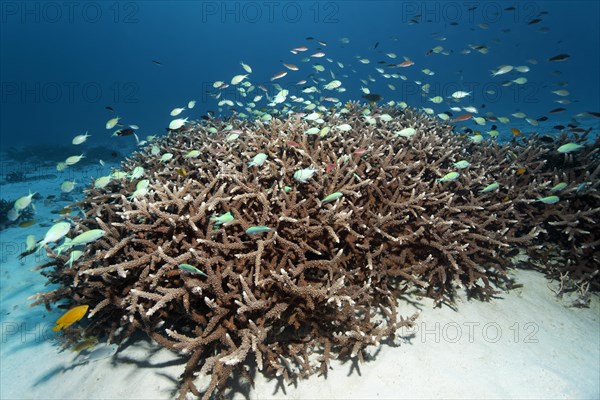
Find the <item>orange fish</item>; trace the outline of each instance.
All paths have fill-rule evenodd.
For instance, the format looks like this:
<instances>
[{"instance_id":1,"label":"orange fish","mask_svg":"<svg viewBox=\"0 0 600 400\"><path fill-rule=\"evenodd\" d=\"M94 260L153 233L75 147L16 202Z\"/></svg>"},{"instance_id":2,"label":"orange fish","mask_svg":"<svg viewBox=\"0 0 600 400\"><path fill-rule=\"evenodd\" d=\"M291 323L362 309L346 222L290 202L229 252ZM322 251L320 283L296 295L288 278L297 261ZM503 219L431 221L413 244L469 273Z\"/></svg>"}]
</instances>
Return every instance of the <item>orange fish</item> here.
<instances>
[{"instance_id":1,"label":"orange fish","mask_svg":"<svg viewBox=\"0 0 600 400\"><path fill-rule=\"evenodd\" d=\"M465 114L461 115L452 120L452 122L457 122L464 121L468 120L472 118L472 115L470 114Z\"/></svg>"},{"instance_id":2,"label":"orange fish","mask_svg":"<svg viewBox=\"0 0 600 400\"><path fill-rule=\"evenodd\" d=\"M56 332L65 328L82 319L86 314L89 307L88 305L81 305L74 307L69 310L62 315L56 322L56 326L51 329Z\"/></svg>"},{"instance_id":3,"label":"orange fish","mask_svg":"<svg viewBox=\"0 0 600 400\"><path fill-rule=\"evenodd\" d=\"M414 62L411 60L407 60L399 64L396 65L399 67L408 67L414 65Z\"/></svg>"},{"instance_id":4,"label":"orange fish","mask_svg":"<svg viewBox=\"0 0 600 400\"><path fill-rule=\"evenodd\" d=\"M521 167L516 170L516 174L518 175L522 175L526 173L526 168Z\"/></svg>"},{"instance_id":5,"label":"orange fish","mask_svg":"<svg viewBox=\"0 0 600 400\"><path fill-rule=\"evenodd\" d=\"M522 133L519 129L515 128L511 128L511 131L514 136L518 136L523 134Z\"/></svg>"}]
</instances>

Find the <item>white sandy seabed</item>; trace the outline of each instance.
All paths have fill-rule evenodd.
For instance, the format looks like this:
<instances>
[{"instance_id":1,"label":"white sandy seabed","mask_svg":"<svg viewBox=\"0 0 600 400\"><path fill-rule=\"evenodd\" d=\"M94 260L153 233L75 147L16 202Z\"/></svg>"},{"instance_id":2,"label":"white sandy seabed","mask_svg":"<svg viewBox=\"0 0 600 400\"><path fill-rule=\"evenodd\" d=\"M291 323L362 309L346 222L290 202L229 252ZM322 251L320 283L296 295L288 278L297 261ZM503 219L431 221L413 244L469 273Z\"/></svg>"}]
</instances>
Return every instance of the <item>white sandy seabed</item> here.
<instances>
[{"instance_id":1,"label":"white sandy seabed","mask_svg":"<svg viewBox=\"0 0 600 400\"><path fill-rule=\"evenodd\" d=\"M448 307L434 308L430 299L418 300L416 306L407 304L399 310L403 316L411 316L417 306L422 311L414 329L404 331L396 346L382 345L367 362L360 364L332 362L327 378L315 376L291 386L278 384L277 380L267 380L259 373L255 379L255 387L249 393L249 399L399 399L403 398L538 399L600 399L600 302L597 295L592 296L591 307L586 309L573 308L555 296L548 286L553 284L536 271L515 270L511 273L522 286L487 302L458 298L455 311ZM0 232L0 399L173 399L178 379L183 370L182 359L170 352L145 342L120 349L115 355L101 356L86 362L84 357L68 350L62 351L53 339L57 334L50 329L62 311L48 313L43 306L29 308L28 296L47 289L44 276L30 270L44 260L30 255L21 263L15 256L24 249L25 237L30 233L41 239L48 228L38 225L28 228L10 228ZM38 200L36 220L49 223L54 216L49 210L63 208L67 203L45 204ZM23 185L2 185L2 197L13 199L23 195ZM56 193L57 182L36 181L31 189L42 193ZM233 398L244 398L240 391Z\"/></svg>"}]
</instances>

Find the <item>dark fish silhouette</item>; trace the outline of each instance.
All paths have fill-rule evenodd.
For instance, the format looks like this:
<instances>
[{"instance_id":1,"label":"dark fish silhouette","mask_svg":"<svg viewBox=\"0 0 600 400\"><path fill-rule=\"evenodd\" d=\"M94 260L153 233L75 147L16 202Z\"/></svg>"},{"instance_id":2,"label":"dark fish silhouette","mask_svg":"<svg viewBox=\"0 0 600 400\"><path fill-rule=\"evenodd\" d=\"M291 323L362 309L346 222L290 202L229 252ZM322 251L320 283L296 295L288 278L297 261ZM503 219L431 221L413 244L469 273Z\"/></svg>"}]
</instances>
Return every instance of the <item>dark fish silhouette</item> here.
<instances>
[{"instance_id":1,"label":"dark fish silhouette","mask_svg":"<svg viewBox=\"0 0 600 400\"><path fill-rule=\"evenodd\" d=\"M561 112L566 110L565 108L559 107L560 108L556 108L549 111L550 114L553 114Z\"/></svg>"},{"instance_id":2,"label":"dark fish silhouette","mask_svg":"<svg viewBox=\"0 0 600 400\"><path fill-rule=\"evenodd\" d=\"M135 130L131 128L126 128L122 129L115 131L113 135L120 136L127 136L131 135L135 133Z\"/></svg>"},{"instance_id":3,"label":"dark fish silhouette","mask_svg":"<svg viewBox=\"0 0 600 400\"><path fill-rule=\"evenodd\" d=\"M361 97L371 102L376 102L381 100L384 98L380 95L376 94L366 94Z\"/></svg>"},{"instance_id":4,"label":"dark fish silhouette","mask_svg":"<svg viewBox=\"0 0 600 400\"><path fill-rule=\"evenodd\" d=\"M566 54L560 54L558 55L557 55L548 59L548 61L555 62L564 61L570 58L570 55Z\"/></svg>"},{"instance_id":5,"label":"dark fish silhouette","mask_svg":"<svg viewBox=\"0 0 600 400\"><path fill-rule=\"evenodd\" d=\"M162 66L162 63L156 60L152 60L153 63L160 66L161 64Z\"/></svg>"}]
</instances>

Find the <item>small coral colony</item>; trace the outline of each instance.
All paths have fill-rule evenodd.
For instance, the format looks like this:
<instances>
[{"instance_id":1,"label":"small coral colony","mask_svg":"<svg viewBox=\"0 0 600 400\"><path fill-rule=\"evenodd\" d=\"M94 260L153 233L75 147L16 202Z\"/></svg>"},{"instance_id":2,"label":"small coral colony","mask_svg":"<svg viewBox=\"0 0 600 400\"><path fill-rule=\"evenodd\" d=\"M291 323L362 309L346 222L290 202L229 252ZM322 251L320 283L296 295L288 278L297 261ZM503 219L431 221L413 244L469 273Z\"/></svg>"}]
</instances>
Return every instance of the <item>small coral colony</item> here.
<instances>
[{"instance_id":1,"label":"small coral colony","mask_svg":"<svg viewBox=\"0 0 600 400\"><path fill-rule=\"evenodd\" d=\"M252 379L251 364L264 373L292 381L317 373L326 374L333 358L364 357L366 349L394 336L399 328L412 325L417 315L401 316L402 295L430 296L436 304L452 303L458 289L485 300L515 284L507 274L512 256L524 255L550 278L568 277L578 287L596 291L600 285L598 248L600 244L599 141L580 120L599 118L597 111L575 115L569 126L554 126L555 134L535 134L536 125L548 117L532 118L518 110L509 117L482 112L468 102L474 93L460 90L446 95L431 93L427 82L417 81L425 100L444 112L425 107L419 110L368 89L378 79L394 90L394 82L435 75L406 56L399 63L395 53L372 49L381 60L373 69L365 56L345 64L327 57L328 43L308 37L306 44L290 50L302 67L287 62L265 85L252 83L253 68L241 62L243 73L212 84L220 112L193 118L194 101L172 110L167 135L139 139L137 125L124 125L118 116L105 123L114 136L134 136L140 148L108 175L96 178L77 202L38 241L30 235L24 255L43 250L50 260L37 268L54 284L51 291L34 295L34 303L67 309L53 328L62 335L66 346L80 346L91 338L118 343L141 331L158 344L188 357L178 390L182 400L189 393L206 398L224 391L235 375ZM524 85L539 61L531 59L519 66L497 65L489 79L513 75L501 86ZM361 64L368 69L359 101L342 102L338 98ZM15 219L32 205L33 192L15 201L8 218ZM549 114L564 113L569 92L563 86L553 92L561 106ZM482 44L465 47L460 54L487 54L490 49ZM56 168L75 168L85 155L70 156ZM440 45L427 52L430 57L457 56ZM511 118L533 127L530 134L510 127ZM280 83L304 71L311 74L285 87ZM544 63L566 62L570 55L548 56ZM91 135L87 133L74 137L72 145L83 145ZM67 180L59 189L72 192L77 182ZM511 141L499 141L500 133L509 132ZM200 388L197 374L210 376ZM475 123L482 131L470 129L465 124Z\"/></svg>"}]
</instances>

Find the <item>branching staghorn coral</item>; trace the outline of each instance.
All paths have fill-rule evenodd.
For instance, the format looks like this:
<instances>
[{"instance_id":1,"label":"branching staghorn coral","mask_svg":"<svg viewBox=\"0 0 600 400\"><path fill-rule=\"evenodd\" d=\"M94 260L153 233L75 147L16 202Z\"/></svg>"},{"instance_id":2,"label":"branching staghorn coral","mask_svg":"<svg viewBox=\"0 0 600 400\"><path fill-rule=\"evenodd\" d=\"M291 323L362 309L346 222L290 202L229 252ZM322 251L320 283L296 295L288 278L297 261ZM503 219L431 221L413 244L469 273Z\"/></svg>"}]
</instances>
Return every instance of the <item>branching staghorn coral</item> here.
<instances>
[{"instance_id":1,"label":"branching staghorn coral","mask_svg":"<svg viewBox=\"0 0 600 400\"><path fill-rule=\"evenodd\" d=\"M245 366L255 362L259 371L291 381L317 373L326 374L332 358L364 357L365 349L393 337L399 328L411 326L417 316L401 317L398 302L400 295L415 291L433 298L437 304L450 303L457 287L465 287L472 296L488 299L495 294L494 285L506 280L507 258L517 247L540 253L546 240L555 240L570 263L566 266L582 279L598 283L597 233L590 227L598 217L598 156L589 146L577 155L559 155L535 138L522 147L472 143L451 132L453 128L411 110L371 109L375 122L364 119L358 104L352 104L346 112L324 116L330 131L323 135L304 134L314 124L295 115L265 123L234 120L220 122L215 120L174 131L128 159L122 169L130 173L137 167L144 167L144 177L116 179L103 189L92 189L79 205L85 212L72 235L88 229L103 229L106 236L86 246L83 255L69 268L69 252L58 254L47 247L53 262L41 266L44 274L61 288L38 296L35 304L60 301L91 305L86 334L105 335L111 341L123 341L136 331L142 331L161 345L189 356L182 378L180 399L191 393L206 399L216 392L222 395L233 372L248 374ZM552 205L537 202L560 178L573 183L592 181L584 194L568 190L566 199ZM198 373L212 376L208 387L198 388L194 380ZM133 195L140 179L148 179L147 191ZM250 163L261 152L267 156L261 166ZM465 158L470 167L458 170L453 164ZM455 181L440 179L452 171L460 171ZM500 185L496 191L480 191L494 181ZM416 134L404 136L396 133L411 126ZM517 165L526 167L528 174L516 174ZM380 117L383 112L394 117L386 123ZM195 273L180 266L193 266L203 273ZM160 162L163 153L172 153L172 158ZM219 131L209 134L208 125Z\"/></svg>"}]
</instances>

